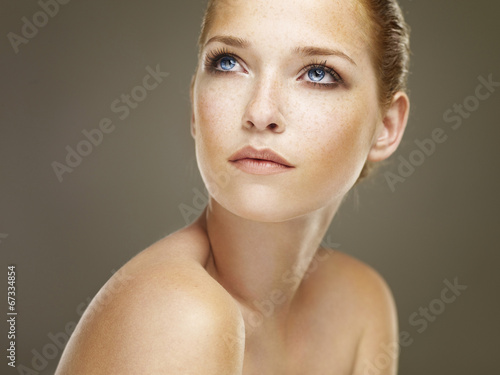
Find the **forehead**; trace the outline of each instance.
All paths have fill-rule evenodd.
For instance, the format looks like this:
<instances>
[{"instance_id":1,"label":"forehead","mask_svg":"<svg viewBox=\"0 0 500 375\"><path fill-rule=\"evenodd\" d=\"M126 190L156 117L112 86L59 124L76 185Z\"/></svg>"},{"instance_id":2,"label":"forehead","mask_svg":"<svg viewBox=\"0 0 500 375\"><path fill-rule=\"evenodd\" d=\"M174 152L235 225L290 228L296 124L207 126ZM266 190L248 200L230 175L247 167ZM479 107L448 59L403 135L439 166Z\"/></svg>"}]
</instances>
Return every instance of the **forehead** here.
<instances>
[{"instance_id":1,"label":"forehead","mask_svg":"<svg viewBox=\"0 0 500 375\"><path fill-rule=\"evenodd\" d=\"M329 45L334 44L354 56L361 54L369 48L369 18L360 0L216 0L212 11L211 20L206 31L205 41L217 34L232 35L258 43L272 45L276 48L280 46L294 47L298 44L314 44Z\"/></svg>"}]
</instances>

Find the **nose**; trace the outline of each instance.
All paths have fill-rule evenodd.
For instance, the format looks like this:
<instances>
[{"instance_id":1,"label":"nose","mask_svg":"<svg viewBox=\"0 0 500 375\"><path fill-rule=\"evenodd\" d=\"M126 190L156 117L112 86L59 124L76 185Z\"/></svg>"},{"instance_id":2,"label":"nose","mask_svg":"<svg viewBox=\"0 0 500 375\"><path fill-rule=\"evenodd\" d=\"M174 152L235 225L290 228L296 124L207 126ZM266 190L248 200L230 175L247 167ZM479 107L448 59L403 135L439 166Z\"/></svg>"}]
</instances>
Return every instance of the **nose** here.
<instances>
[{"instance_id":1,"label":"nose","mask_svg":"<svg viewBox=\"0 0 500 375\"><path fill-rule=\"evenodd\" d=\"M279 134L285 130L285 122L280 109L280 101L282 88L282 84L274 80L267 79L257 81L254 86L244 114L243 123L243 128L250 130L264 130L268 129Z\"/></svg>"}]
</instances>

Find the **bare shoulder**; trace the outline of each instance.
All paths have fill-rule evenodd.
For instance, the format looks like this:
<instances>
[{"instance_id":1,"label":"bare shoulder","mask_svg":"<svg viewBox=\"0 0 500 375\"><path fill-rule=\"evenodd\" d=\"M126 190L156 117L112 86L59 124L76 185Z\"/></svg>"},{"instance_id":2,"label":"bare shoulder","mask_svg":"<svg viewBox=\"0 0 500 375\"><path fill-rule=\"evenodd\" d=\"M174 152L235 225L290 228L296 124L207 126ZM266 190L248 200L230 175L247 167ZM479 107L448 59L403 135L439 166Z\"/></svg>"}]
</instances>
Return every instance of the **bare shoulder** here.
<instances>
[{"instance_id":1,"label":"bare shoulder","mask_svg":"<svg viewBox=\"0 0 500 375\"><path fill-rule=\"evenodd\" d=\"M349 295L353 296L363 304L373 306L380 304L385 305L394 303L392 293L387 283L380 273L371 266L364 262L340 250L320 248L315 257L315 262L322 265L320 268L320 277L323 281L326 278L329 285L334 289L336 293L343 294L345 298Z\"/></svg>"},{"instance_id":2,"label":"bare shoulder","mask_svg":"<svg viewBox=\"0 0 500 375\"><path fill-rule=\"evenodd\" d=\"M364 302L372 304L392 301L392 294L387 283L380 273L371 266L364 262L342 251L330 249L323 249L317 254L322 254L320 259L325 259L327 271L331 277L335 279L334 281L350 289L350 292L356 291L357 297L363 298Z\"/></svg>"},{"instance_id":3,"label":"bare shoulder","mask_svg":"<svg viewBox=\"0 0 500 375\"><path fill-rule=\"evenodd\" d=\"M329 254L322 256L325 260L322 270L328 280L329 288L335 296L336 304L343 303L343 315L356 330L360 334L357 343L356 356L353 374L376 373L382 375L392 375L397 373L397 359L399 351L397 311L393 295L387 283L380 273L369 265L356 258L338 250L324 249L317 254Z\"/></svg>"},{"instance_id":4,"label":"bare shoulder","mask_svg":"<svg viewBox=\"0 0 500 375\"><path fill-rule=\"evenodd\" d=\"M203 249L191 247L200 245L201 237L197 238L197 233L183 231L161 240L139 254L125 265L106 283L95 297L83 315L64 352L56 374L107 374L114 373L127 374L148 373L161 374L237 374L242 368L244 344L244 325L239 308L227 292L208 275L201 264Z\"/></svg>"}]
</instances>

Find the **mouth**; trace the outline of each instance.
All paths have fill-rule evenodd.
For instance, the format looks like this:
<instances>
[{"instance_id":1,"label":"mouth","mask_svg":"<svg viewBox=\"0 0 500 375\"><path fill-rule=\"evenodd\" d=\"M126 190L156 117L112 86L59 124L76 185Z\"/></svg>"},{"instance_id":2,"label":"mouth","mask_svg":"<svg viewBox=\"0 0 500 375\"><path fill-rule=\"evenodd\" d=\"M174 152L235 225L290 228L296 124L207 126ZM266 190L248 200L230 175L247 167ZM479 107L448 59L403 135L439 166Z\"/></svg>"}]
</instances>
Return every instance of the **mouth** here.
<instances>
[{"instance_id":1,"label":"mouth","mask_svg":"<svg viewBox=\"0 0 500 375\"><path fill-rule=\"evenodd\" d=\"M296 168L283 157L279 155L271 149L264 149L258 150L250 146L246 146L234 154L228 160L237 167L250 174L257 174L261 175L279 173Z\"/></svg>"}]
</instances>

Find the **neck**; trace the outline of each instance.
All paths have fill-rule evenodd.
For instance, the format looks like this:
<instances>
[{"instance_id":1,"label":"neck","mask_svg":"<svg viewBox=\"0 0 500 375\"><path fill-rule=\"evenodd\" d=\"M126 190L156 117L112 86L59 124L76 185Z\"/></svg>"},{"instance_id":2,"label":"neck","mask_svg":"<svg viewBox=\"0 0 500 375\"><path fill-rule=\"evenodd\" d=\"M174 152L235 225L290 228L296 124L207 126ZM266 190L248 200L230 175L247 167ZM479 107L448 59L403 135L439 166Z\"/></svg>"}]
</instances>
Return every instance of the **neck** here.
<instances>
[{"instance_id":1,"label":"neck","mask_svg":"<svg viewBox=\"0 0 500 375\"><path fill-rule=\"evenodd\" d=\"M208 272L237 300L250 311L257 312L263 315L263 310L269 312L266 321L279 320L281 316L286 315L297 295L303 280L307 278L308 267L320 248L320 244L341 202L287 221L274 223L252 221L233 214L210 198L209 204L199 219L206 231L211 245L210 256L206 267Z\"/></svg>"}]
</instances>

